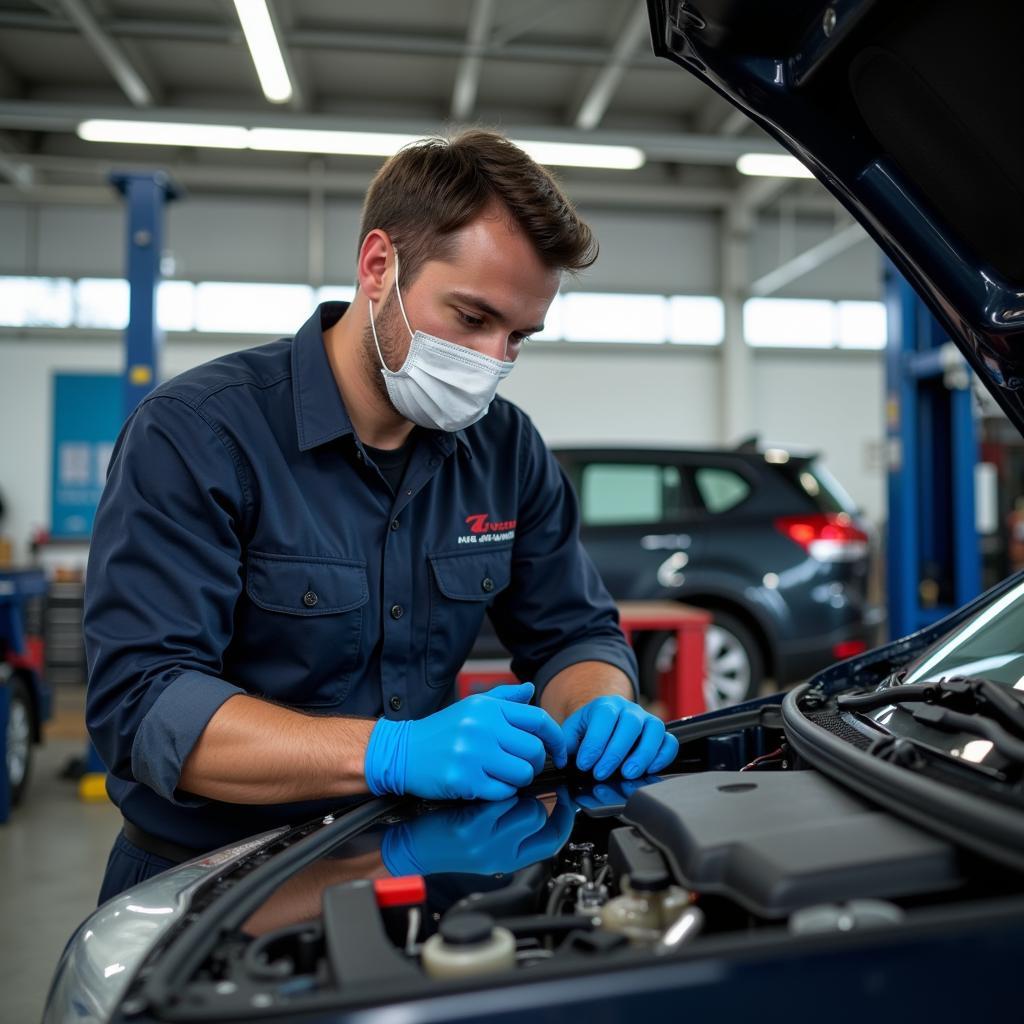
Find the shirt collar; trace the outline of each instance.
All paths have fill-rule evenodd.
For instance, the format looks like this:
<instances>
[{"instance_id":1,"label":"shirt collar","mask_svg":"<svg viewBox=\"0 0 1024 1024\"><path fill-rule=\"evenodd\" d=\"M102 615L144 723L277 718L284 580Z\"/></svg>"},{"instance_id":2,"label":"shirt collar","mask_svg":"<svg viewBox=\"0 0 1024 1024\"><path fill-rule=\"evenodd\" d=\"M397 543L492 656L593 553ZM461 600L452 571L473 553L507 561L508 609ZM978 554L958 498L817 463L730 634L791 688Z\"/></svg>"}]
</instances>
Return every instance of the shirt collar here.
<instances>
[{"instance_id":1,"label":"shirt collar","mask_svg":"<svg viewBox=\"0 0 1024 1024\"><path fill-rule=\"evenodd\" d=\"M346 435L356 435L333 375L323 340L323 332L335 324L349 308L349 302L322 302L295 335L291 353L293 393L299 450L306 451ZM433 443L447 456L454 448L453 435L442 431L429 431ZM453 433L467 455L472 456L471 448L463 430Z\"/></svg>"}]
</instances>

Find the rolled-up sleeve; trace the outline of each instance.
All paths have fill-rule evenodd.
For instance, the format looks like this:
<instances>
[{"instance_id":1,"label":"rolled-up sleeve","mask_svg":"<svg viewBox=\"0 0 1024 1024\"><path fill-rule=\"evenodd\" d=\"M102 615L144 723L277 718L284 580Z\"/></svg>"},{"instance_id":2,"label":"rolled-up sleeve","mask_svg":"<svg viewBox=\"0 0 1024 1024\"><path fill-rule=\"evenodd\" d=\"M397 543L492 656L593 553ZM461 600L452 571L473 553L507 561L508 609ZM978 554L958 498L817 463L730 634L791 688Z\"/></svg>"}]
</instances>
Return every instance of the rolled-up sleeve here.
<instances>
[{"instance_id":1,"label":"rolled-up sleeve","mask_svg":"<svg viewBox=\"0 0 1024 1024\"><path fill-rule=\"evenodd\" d=\"M579 541L579 509L571 484L533 426L524 415L519 471L521 484L518 517L513 548L511 582L493 603L489 613L499 638L513 654L512 670L518 677L535 682L537 699L549 681L566 667L585 661L602 661L620 668L631 681L636 695L638 674L635 655L620 629L617 610L594 564Z\"/></svg>"},{"instance_id":2,"label":"rolled-up sleeve","mask_svg":"<svg viewBox=\"0 0 1024 1024\"><path fill-rule=\"evenodd\" d=\"M224 652L231 639L235 606L242 589L241 533L249 502L243 466L227 438L192 405L174 396L150 397L128 420L117 442L93 529L86 583L84 630L89 676L86 713L90 737L109 771L117 777L142 783L166 799L189 806L206 802L177 788L183 765L210 718L226 700L244 690L221 677Z\"/></svg>"}]
</instances>

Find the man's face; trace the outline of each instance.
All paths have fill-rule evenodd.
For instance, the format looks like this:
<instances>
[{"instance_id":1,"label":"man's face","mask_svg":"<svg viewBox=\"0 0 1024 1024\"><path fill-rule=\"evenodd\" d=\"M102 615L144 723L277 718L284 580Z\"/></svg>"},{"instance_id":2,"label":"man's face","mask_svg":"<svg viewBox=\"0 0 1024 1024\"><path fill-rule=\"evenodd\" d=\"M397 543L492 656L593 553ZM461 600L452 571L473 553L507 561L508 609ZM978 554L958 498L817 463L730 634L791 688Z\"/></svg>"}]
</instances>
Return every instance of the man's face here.
<instances>
[{"instance_id":1,"label":"man's face","mask_svg":"<svg viewBox=\"0 0 1024 1024\"><path fill-rule=\"evenodd\" d=\"M402 280L401 255L399 251L399 283L410 327L498 359L515 361L526 338L542 329L545 316L559 288L561 272L544 265L523 233L502 211L486 212L458 232L450 260L426 260L411 285ZM411 339L396 299L393 284L375 311L376 330L388 368L398 371L406 359ZM371 334L367 354L379 390L385 390Z\"/></svg>"}]
</instances>

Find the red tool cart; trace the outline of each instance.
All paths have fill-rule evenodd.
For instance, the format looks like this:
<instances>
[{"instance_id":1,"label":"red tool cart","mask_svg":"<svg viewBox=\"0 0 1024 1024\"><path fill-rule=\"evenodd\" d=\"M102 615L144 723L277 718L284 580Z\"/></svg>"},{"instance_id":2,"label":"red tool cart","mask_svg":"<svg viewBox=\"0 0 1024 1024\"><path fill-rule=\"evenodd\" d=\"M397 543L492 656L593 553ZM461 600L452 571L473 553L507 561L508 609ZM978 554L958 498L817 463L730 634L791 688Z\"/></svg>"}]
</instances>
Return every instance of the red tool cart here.
<instances>
[{"instance_id":1,"label":"red tool cart","mask_svg":"<svg viewBox=\"0 0 1024 1024\"><path fill-rule=\"evenodd\" d=\"M711 620L710 612L672 602L619 602L620 624L627 639L633 644L636 633L652 631L672 631L677 637L677 652L673 670L659 679L659 701L664 706L666 719L671 720L701 713L706 709L703 692L705 630ZM505 660L471 660L466 663L457 678L457 693L460 698L490 689L500 684L517 682Z\"/></svg>"}]
</instances>

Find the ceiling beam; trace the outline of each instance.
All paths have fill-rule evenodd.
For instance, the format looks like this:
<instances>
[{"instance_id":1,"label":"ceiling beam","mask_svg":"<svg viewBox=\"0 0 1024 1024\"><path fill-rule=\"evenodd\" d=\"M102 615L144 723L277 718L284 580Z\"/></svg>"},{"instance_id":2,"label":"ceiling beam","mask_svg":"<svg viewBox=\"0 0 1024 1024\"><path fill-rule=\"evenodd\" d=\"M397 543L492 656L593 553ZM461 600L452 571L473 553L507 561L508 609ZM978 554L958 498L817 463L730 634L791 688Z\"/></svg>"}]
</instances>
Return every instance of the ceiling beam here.
<instances>
[{"instance_id":1,"label":"ceiling beam","mask_svg":"<svg viewBox=\"0 0 1024 1024\"><path fill-rule=\"evenodd\" d=\"M0 177L8 181L19 190L29 189L36 181L34 168L22 159L23 155L14 141L6 132L0 132Z\"/></svg>"},{"instance_id":2,"label":"ceiling beam","mask_svg":"<svg viewBox=\"0 0 1024 1024\"><path fill-rule=\"evenodd\" d=\"M5 64L0 63L0 97L21 95L22 90L20 82Z\"/></svg>"},{"instance_id":3,"label":"ceiling beam","mask_svg":"<svg viewBox=\"0 0 1024 1024\"><path fill-rule=\"evenodd\" d=\"M752 282L749 287L750 295L760 297L772 295L787 285L801 278L869 237L859 223L852 222L827 238L788 260Z\"/></svg>"},{"instance_id":4,"label":"ceiling beam","mask_svg":"<svg viewBox=\"0 0 1024 1024\"><path fill-rule=\"evenodd\" d=\"M289 47L301 49L324 49L341 52L363 52L459 58L465 50L465 40L463 36L418 34L332 26L286 29L283 40ZM224 23L178 21L169 19L111 18L98 23L111 37L204 42L233 45L243 38L240 28ZM607 48L569 44L504 44L494 40L484 49L483 56L519 62L603 66L608 58ZM33 12L0 11L0 29L63 32L75 31L75 25L67 19L53 18ZM628 62L631 68L672 69L669 61L641 51Z\"/></svg>"},{"instance_id":5,"label":"ceiling beam","mask_svg":"<svg viewBox=\"0 0 1024 1024\"><path fill-rule=\"evenodd\" d=\"M89 118L266 127L388 132L429 136L443 130L444 125L434 120L341 117L333 115L299 113L269 109L251 111L166 107L137 110L120 106L50 103L19 100L0 100L0 129L58 132L74 132L80 122ZM598 129L589 132L569 127L531 124L505 124L502 129L511 137L539 141L637 146L642 149L650 161L729 166L744 152L781 153L785 151L768 136L737 139L672 132L630 131Z\"/></svg>"},{"instance_id":6,"label":"ceiling beam","mask_svg":"<svg viewBox=\"0 0 1024 1024\"><path fill-rule=\"evenodd\" d=\"M474 0L466 34L466 50L459 63L454 83L450 111L451 117L457 121L465 121L471 117L474 109L483 63L483 52L491 32L494 12L494 0Z\"/></svg>"},{"instance_id":7,"label":"ceiling beam","mask_svg":"<svg viewBox=\"0 0 1024 1024\"><path fill-rule=\"evenodd\" d=\"M161 161L160 166L177 182L191 189L229 190L303 193L313 189L337 195L364 196L374 172L329 169L314 160L304 169L190 163L186 161ZM624 186L616 182L574 181L562 174L561 182L574 201L594 205L634 208L718 209L732 202L733 192L723 188L651 184ZM104 183L113 166L129 170L140 168L152 169L153 162L133 161L34 154L21 158L36 174L36 193L67 187L86 187ZM60 183L44 181L45 175L59 175Z\"/></svg>"},{"instance_id":8,"label":"ceiling beam","mask_svg":"<svg viewBox=\"0 0 1024 1024\"><path fill-rule=\"evenodd\" d=\"M734 204L751 216L764 207L769 205L793 184L794 179L766 177L758 177L743 181L734 194Z\"/></svg>"},{"instance_id":9,"label":"ceiling beam","mask_svg":"<svg viewBox=\"0 0 1024 1024\"><path fill-rule=\"evenodd\" d=\"M142 75L118 41L103 28L83 0L59 0L60 8L69 20L85 38L96 54L108 69L131 103L138 107L149 107L155 103L154 90Z\"/></svg>"},{"instance_id":10,"label":"ceiling beam","mask_svg":"<svg viewBox=\"0 0 1024 1024\"><path fill-rule=\"evenodd\" d=\"M587 131L592 130L599 125L613 97L628 69L630 61L642 43L649 40L650 26L646 5L638 0L634 0L634 5L619 32L607 63L597 74L580 100L571 119L576 128Z\"/></svg>"},{"instance_id":11,"label":"ceiling beam","mask_svg":"<svg viewBox=\"0 0 1024 1024\"><path fill-rule=\"evenodd\" d=\"M160 162L161 168L193 193L308 194L316 189L326 194L362 199L372 177L372 171L333 170L314 160L305 168L201 164L180 160ZM560 181L572 200L588 208L694 211L726 210L736 205L736 192L732 189L647 182L576 180L563 174ZM100 189L113 200L115 196L106 181L112 168L151 170L154 162L36 154L24 154L18 160L35 172L34 186L15 195L14 188L0 193L0 198L34 202L72 202L90 195L89 189ZM792 198L792 208L800 214L834 216L838 205L826 192Z\"/></svg>"},{"instance_id":12,"label":"ceiling beam","mask_svg":"<svg viewBox=\"0 0 1024 1024\"><path fill-rule=\"evenodd\" d=\"M721 98L716 94L712 94L698 112L695 123L696 130L703 133L733 136L741 134L752 122L747 115Z\"/></svg>"},{"instance_id":13,"label":"ceiling beam","mask_svg":"<svg viewBox=\"0 0 1024 1024\"><path fill-rule=\"evenodd\" d=\"M526 4L522 1L514 6L509 5L512 13L505 22L495 25L491 41L495 47L503 47L513 39L524 34L548 18L566 0L536 0L530 5Z\"/></svg>"}]
</instances>

